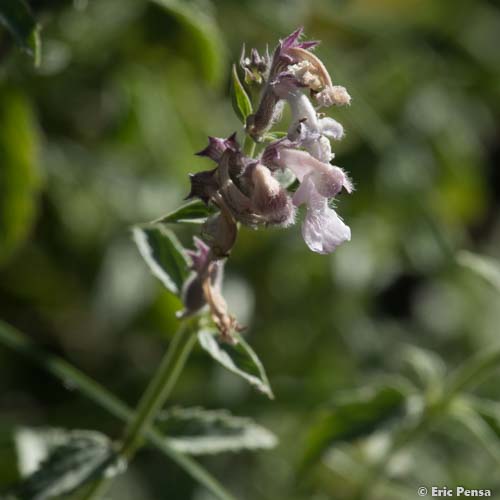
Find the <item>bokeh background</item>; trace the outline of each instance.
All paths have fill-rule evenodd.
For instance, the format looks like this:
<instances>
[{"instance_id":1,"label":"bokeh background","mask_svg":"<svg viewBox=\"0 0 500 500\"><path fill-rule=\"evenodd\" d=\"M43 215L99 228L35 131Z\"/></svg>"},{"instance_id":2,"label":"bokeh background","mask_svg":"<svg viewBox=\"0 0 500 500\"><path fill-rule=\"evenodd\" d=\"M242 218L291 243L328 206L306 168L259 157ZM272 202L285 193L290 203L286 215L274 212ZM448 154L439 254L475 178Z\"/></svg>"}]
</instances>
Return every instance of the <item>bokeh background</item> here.
<instances>
[{"instance_id":1,"label":"bokeh background","mask_svg":"<svg viewBox=\"0 0 500 500\"><path fill-rule=\"evenodd\" d=\"M175 313L181 306L149 273L130 237L130 225L154 219L176 207L189 190L188 173L210 168L207 160L192 155L205 146L207 135L225 136L242 127L232 111L229 91L231 62L238 61L242 45L264 49L302 24L310 38L323 40L317 51L337 83L346 86L353 98L350 108L328 110L346 129L346 139L335 145L336 163L350 172L358 190L338 200L338 210L352 229L352 240L327 257L310 253L301 238L299 225L288 230L242 231L227 267L225 289L234 313L248 328L246 336L265 366L277 399L269 401L196 349L173 394L175 404L230 409L234 414L250 416L279 435L280 443L274 450L202 457L201 462L239 498L248 500L415 499L418 486L442 485L490 488L500 496L500 445L493 429L483 442L461 422L445 419L406 444L386 465L376 488L370 486L369 464L382 455L398 417L354 429L348 413L345 435L305 461L318 415L380 380L398 383L405 377L419 387L414 365L430 367L431 381L423 393L477 353L498 346L500 313L498 289L456 261L457 252L465 249L500 259L500 8L488 0L346 0L276 1L262 0L179 2L183 8L166 9L145 0L31 1L42 28L42 62L37 69L3 28L0 36L0 317L113 390L131 405L136 403L176 328ZM17 475L9 434L13 425L97 429L117 439L123 426L92 403L16 353L0 345L0 487L9 484ZM111 499L205 499L213 498L181 469L153 450L143 450L126 474L116 480ZM474 390L492 402L500 397L498 373ZM189 245L191 231L181 230L180 239Z\"/></svg>"}]
</instances>

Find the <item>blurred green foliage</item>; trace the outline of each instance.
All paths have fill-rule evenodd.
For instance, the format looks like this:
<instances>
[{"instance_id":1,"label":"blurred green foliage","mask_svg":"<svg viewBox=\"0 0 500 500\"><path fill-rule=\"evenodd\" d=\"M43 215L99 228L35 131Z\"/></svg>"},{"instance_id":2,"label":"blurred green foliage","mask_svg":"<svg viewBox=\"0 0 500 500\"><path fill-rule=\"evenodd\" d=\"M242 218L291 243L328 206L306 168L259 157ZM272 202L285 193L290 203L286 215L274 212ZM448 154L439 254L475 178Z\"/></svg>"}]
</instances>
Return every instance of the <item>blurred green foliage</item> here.
<instances>
[{"instance_id":1,"label":"blurred green foliage","mask_svg":"<svg viewBox=\"0 0 500 500\"><path fill-rule=\"evenodd\" d=\"M489 0L272 0L199 2L118 0L32 1L31 6L43 29L40 66L16 47L8 31L0 31L0 317L24 331L37 343L87 372L134 406L178 324L174 314L182 305L150 276L131 239L130 225L155 219L177 207L189 189L187 174L208 168L207 161L192 155L206 145L206 135L226 136L242 127L231 109L231 62L238 60L242 44L262 50L302 24L311 38L323 40L317 51L337 83L346 86L354 99L350 108L330 111L346 128L347 138L336 147L336 163L350 172L358 189L353 196L339 198L340 211L352 230L352 240L327 258L308 252L298 230L242 231L227 267L225 293L236 316L249 327L246 337L263 362L276 398L271 402L214 363L201 349L196 350L172 397L176 404L229 408L234 415L249 415L280 437L279 447L269 451L211 456L201 462L239 498L304 500L417 498L417 486L460 485L499 491L499 373L463 387L445 409L444 403L478 352L497 353L500 310L495 270L500 256L500 50L500 9ZM17 354L0 347L0 488L15 479L10 431L13 425L95 429L117 439L122 429L112 417ZM110 496L121 499L211 499L186 473L153 450L143 450L127 475L119 477ZM407 438L408 428L420 414L427 424ZM188 246L196 226L185 226L178 236ZM487 262L461 252L465 249L491 257Z\"/></svg>"}]
</instances>

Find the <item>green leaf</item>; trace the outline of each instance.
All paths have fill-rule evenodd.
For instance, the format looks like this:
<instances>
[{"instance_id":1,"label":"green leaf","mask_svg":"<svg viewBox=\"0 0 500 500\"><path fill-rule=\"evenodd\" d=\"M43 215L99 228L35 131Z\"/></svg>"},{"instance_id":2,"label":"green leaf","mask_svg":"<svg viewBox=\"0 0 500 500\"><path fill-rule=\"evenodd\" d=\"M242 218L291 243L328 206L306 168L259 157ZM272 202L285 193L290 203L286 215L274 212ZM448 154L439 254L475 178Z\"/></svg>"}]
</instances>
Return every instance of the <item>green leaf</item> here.
<instances>
[{"instance_id":1,"label":"green leaf","mask_svg":"<svg viewBox=\"0 0 500 500\"><path fill-rule=\"evenodd\" d=\"M19 499L34 500L42 500L69 493L91 480L102 474L113 475L124 469L125 464L120 464L120 467L115 466L117 459L110 440L103 434L92 431L67 431L60 429L44 429L37 431L31 430L29 435L25 431L20 431L16 437L17 447L22 459L26 460L34 451L45 455L36 470L14 487L12 491Z\"/></svg>"},{"instance_id":2,"label":"green leaf","mask_svg":"<svg viewBox=\"0 0 500 500\"><path fill-rule=\"evenodd\" d=\"M41 45L39 33L40 27L36 22L28 5L24 0L2 0L0 3L0 21L11 33L19 46L30 54L34 59L36 67L40 62Z\"/></svg>"},{"instance_id":3,"label":"green leaf","mask_svg":"<svg viewBox=\"0 0 500 500\"><path fill-rule=\"evenodd\" d=\"M279 131L272 131L274 132L269 132L265 133L262 139L265 142L273 142L277 140L281 139L287 136L287 132Z\"/></svg>"},{"instance_id":4,"label":"green leaf","mask_svg":"<svg viewBox=\"0 0 500 500\"><path fill-rule=\"evenodd\" d=\"M164 224L173 223L202 224L206 221L208 217L216 212L216 207L208 206L200 200L194 200L183 205L175 210L156 220L152 223L160 223Z\"/></svg>"},{"instance_id":5,"label":"green leaf","mask_svg":"<svg viewBox=\"0 0 500 500\"><path fill-rule=\"evenodd\" d=\"M500 442L494 431L476 410L468 404L467 399L455 398L449 408L449 415L468 429L471 433L496 462L500 465Z\"/></svg>"},{"instance_id":6,"label":"green leaf","mask_svg":"<svg viewBox=\"0 0 500 500\"><path fill-rule=\"evenodd\" d=\"M500 402L468 395L459 397L464 403L470 407L483 418L492 431L496 434L497 438L500 438Z\"/></svg>"},{"instance_id":7,"label":"green leaf","mask_svg":"<svg viewBox=\"0 0 500 500\"><path fill-rule=\"evenodd\" d=\"M157 427L166 434L168 443L179 452L198 455L242 450L265 449L273 448L277 443L277 439L274 434L247 418L233 416L227 410L208 410L197 408L174 408L162 414L157 422Z\"/></svg>"},{"instance_id":8,"label":"green leaf","mask_svg":"<svg viewBox=\"0 0 500 500\"><path fill-rule=\"evenodd\" d=\"M35 218L37 208L38 196L41 184L38 162L38 135L36 129L35 120L29 103L22 94L12 89L0 87L0 156L1 160L0 177L0 263L5 262L25 240L28 236Z\"/></svg>"},{"instance_id":9,"label":"green leaf","mask_svg":"<svg viewBox=\"0 0 500 500\"><path fill-rule=\"evenodd\" d=\"M397 386L384 385L360 389L338 398L331 407L322 410L310 430L306 441L303 466L308 465L319 457L328 447L337 442L348 441L370 434L382 424L402 414L404 409L406 398L404 388Z\"/></svg>"},{"instance_id":10,"label":"green leaf","mask_svg":"<svg viewBox=\"0 0 500 500\"><path fill-rule=\"evenodd\" d=\"M209 355L227 369L243 378L261 392L265 394L272 399L274 398L268 379L262 364L256 354L249 345L245 342L241 336L235 333L237 343L233 345L226 343L222 343L217 340L219 334L215 330L203 329L198 333L198 338L201 346Z\"/></svg>"},{"instance_id":11,"label":"green leaf","mask_svg":"<svg viewBox=\"0 0 500 500\"><path fill-rule=\"evenodd\" d=\"M198 61L203 75L206 80L212 84L216 84L220 82L224 74L225 58L225 48L220 30L213 15L211 15L210 10L211 4L207 1L203 6L194 1L166 0L150 0L162 8L179 22L185 29L187 33L185 41L185 46L192 52L191 56Z\"/></svg>"},{"instance_id":12,"label":"green leaf","mask_svg":"<svg viewBox=\"0 0 500 500\"><path fill-rule=\"evenodd\" d=\"M147 264L153 275L159 279L170 292L179 295L183 284L189 273L189 265L187 256L181 244L172 232L162 226L133 227L133 237L141 255Z\"/></svg>"},{"instance_id":13,"label":"green leaf","mask_svg":"<svg viewBox=\"0 0 500 500\"><path fill-rule=\"evenodd\" d=\"M435 353L431 351L422 349L415 346L406 346L401 354L402 361L406 363L415 374L426 389L429 389L434 391L442 387L446 371L446 367L442 359Z\"/></svg>"},{"instance_id":14,"label":"green leaf","mask_svg":"<svg viewBox=\"0 0 500 500\"><path fill-rule=\"evenodd\" d=\"M253 112L252 108L252 104L250 99L243 86L238 76L236 65L233 64L232 71L232 79L231 92L232 102L233 108L236 114L242 123L245 124L248 116Z\"/></svg>"},{"instance_id":15,"label":"green leaf","mask_svg":"<svg viewBox=\"0 0 500 500\"><path fill-rule=\"evenodd\" d=\"M95 381L62 359L39 349L27 336L0 320L0 343L28 357L64 383L65 386L69 386L79 391L96 404L101 407L120 420L126 423L132 419L133 413L131 409L117 397ZM172 448L161 433L154 428L149 428L146 433L148 441L166 456L173 460L197 481L205 487L221 500L235 500L233 496L212 476L194 460Z\"/></svg>"},{"instance_id":16,"label":"green leaf","mask_svg":"<svg viewBox=\"0 0 500 500\"><path fill-rule=\"evenodd\" d=\"M457 256L457 262L464 267L470 270L482 278L495 288L496 290L500 292L500 262L494 259L482 255L476 254L466 251L460 251Z\"/></svg>"}]
</instances>

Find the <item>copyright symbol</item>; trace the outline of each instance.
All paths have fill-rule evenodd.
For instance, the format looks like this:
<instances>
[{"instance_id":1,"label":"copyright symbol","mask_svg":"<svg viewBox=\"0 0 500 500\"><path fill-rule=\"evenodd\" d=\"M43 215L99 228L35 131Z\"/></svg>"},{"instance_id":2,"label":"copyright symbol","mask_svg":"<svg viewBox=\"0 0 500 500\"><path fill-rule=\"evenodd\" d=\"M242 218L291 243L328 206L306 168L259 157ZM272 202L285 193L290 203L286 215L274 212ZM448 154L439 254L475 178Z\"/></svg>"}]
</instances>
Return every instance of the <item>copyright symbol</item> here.
<instances>
[{"instance_id":1,"label":"copyright symbol","mask_svg":"<svg viewBox=\"0 0 500 500\"><path fill-rule=\"evenodd\" d=\"M426 496L428 492L427 488L422 486L418 488L418 495L422 497Z\"/></svg>"}]
</instances>

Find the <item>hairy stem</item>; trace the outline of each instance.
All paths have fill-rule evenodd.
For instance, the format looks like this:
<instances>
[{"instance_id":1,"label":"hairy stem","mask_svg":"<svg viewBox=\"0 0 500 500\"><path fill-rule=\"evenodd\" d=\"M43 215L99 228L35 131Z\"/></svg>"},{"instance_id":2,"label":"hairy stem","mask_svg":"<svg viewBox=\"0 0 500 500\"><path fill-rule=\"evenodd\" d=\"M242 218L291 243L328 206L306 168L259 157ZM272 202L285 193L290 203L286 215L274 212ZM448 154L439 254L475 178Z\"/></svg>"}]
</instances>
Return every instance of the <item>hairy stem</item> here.
<instances>
[{"instance_id":1,"label":"hairy stem","mask_svg":"<svg viewBox=\"0 0 500 500\"><path fill-rule=\"evenodd\" d=\"M182 325L174 337L154 376L140 400L134 416L126 428L118 456L129 462L144 441L145 434L169 397L174 386L196 341L196 326L191 322ZM108 478L102 477L93 484L84 497L84 500L97 500L107 490L111 482Z\"/></svg>"}]
</instances>

